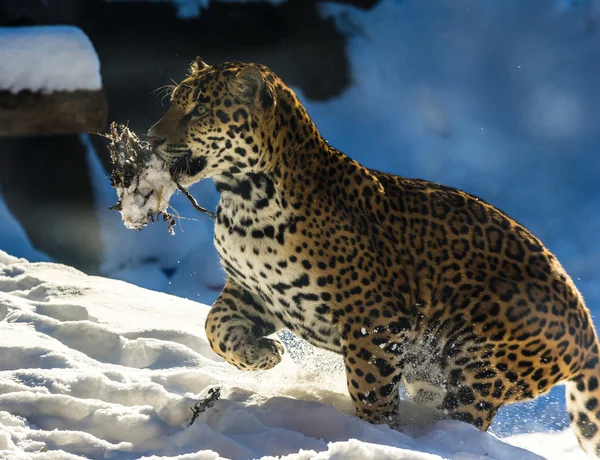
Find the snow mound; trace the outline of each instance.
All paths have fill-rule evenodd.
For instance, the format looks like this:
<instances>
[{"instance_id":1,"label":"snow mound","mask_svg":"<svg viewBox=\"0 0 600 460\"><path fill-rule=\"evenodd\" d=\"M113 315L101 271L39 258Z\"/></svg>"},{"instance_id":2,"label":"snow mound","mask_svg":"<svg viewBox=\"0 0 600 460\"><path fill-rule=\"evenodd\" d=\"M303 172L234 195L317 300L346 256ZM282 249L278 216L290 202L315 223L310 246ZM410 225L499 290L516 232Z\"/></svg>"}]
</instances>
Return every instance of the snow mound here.
<instances>
[{"instance_id":1,"label":"snow mound","mask_svg":"<svg viewBox=\"0 0 600 460\"><path fill-rule=\"evenodd\" d=\"M98 57L89 39L81 29L71 26L37 26L35 27L20 27L0 28L0 62L12 64L0 66L0 89L7 90L15 94L23 90L47 93L58 91L97 90L101 88L100 65Z\"/></svg>"},{"instance_id":2,"label":"snow mound","mask_svg":"<svg viewBox=\"0 0 600 460\"><path fill-rule=\"evenodd\" d=\"M489 459L530 460L541 458L458 421L444 421L410 435L361 421L352 415L353 408L345 390L343 369L338 357L285 337L290 352L274 370L246 374L221 360L208 346L203 326L208 306L136 287L120 281L88 276L70 267L47 263L31 263L0 252L0 457L15 459L168 459L266 458L303 459ZM221 399L203 413L190 426L193 405L215 387L221 387Z\"/></svg>"}]
</instances>

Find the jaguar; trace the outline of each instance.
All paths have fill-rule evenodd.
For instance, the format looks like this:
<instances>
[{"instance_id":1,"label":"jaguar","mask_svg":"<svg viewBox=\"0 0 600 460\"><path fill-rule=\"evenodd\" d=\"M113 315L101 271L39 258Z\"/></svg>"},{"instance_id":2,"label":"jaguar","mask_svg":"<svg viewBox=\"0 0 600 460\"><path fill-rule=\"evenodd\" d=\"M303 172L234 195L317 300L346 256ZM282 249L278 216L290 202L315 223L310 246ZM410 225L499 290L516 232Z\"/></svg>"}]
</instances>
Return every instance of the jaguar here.
<instances>
[{"instance_id":1,"label":"jaguar","mask_svg":"<svg viewBox=\"0 0 600 460\"><path fill-rule=\"evenodd\" d=\"M199 58L192 63L188 76L172 90L169 110L147 133L153 150L165 160L173 178L186 187L205 178L212 178L220 195L213 238L227 276L225 287L208 314L205 329L212 349L230 363L244 370L267 370L279 363L285 348L272 335L284 327L314 345L343 355L349 393L359 417L369 422L403 428L399 390L401 383L413 402L434 410L440 418L460 420L486 431L502 405L534 398L561 382L566 384L567 406L577 439L589 456L600 456L599 355L597 335L583 298L555 256L531 232L497 208L462 190L419 179L412 179L366 168L326 142L293 90L264 65L236 62L208 65Z\"/></svg>"}]
</instances>

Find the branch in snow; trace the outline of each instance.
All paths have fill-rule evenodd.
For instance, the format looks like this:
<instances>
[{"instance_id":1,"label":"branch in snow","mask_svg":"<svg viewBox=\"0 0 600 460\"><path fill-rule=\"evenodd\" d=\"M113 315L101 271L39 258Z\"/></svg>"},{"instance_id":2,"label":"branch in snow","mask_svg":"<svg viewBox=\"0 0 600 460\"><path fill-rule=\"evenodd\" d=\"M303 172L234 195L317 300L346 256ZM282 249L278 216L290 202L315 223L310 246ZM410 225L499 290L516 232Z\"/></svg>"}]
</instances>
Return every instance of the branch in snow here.
<instances>
[{"instance_id":1,"label":"branch in snow","mask_svg":"<svg viewBox=\"0 0 600 460\"><path fill-rule=\"evenodd\" d=\"M219 400L221 396L221 387L210 388L206 397L196 403L191 409L193 414L190 422L188 426L191 426L198 417L201 414L210 408L214 406L215 402Z\"/></svg>"}]
</instances>

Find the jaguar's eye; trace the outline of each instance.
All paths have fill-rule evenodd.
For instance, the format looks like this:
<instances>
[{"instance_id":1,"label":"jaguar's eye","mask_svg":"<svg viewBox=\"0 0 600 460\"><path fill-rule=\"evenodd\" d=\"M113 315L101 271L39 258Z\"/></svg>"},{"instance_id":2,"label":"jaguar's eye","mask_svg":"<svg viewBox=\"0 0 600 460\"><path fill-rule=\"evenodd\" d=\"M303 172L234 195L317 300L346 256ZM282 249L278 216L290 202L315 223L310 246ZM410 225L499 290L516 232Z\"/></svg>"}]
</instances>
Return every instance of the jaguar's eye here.
<instances>
[{"instance_id":1,"label":"jaguar's eye","mask_svg":"<svg viewBox=\"0 0 600 460\"><path fill-rule=\"evenodd\" d=\"M193 115L198 116L203 116L207 114L208 112L208 110L206 106L202 105L198 105L195 109L193 113Z\"/></svg>"}]
</instances>

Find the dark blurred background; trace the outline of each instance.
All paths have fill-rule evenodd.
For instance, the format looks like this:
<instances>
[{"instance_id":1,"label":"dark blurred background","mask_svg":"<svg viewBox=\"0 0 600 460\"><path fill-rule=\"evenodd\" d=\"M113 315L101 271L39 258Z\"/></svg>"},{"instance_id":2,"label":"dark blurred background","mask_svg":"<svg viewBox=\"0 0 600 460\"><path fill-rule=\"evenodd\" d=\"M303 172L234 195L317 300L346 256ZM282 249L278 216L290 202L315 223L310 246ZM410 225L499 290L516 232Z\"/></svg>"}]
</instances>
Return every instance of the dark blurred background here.
<instances>
[{"instance_id":1,"label":"dark blurred background","mask_svg":"<svg viewBox=\"0 0 600 460\"><path fill-rule=\"evenodd\" d=\"M110 121L124 122L141 135L162 115L168 102L151 93L157 88L182 79L192 58L199 54L209 64L232 59L265 63L294 88L328 141L367 166L411 177L420 177L464 189L496 205L531 229L555 252L584 295L596 322L600 306L600 73L600 0L343 0L324 2L313 0L192 0L152 1L0 0L0 26L71 24L80 27L91 40L99 56L103 85L107 95ZM117 199L106 178L109 157L103 138L84 133L70 136L0 137L0 249L31 260L49 260L211 304L221 288L224 279L212 242L212 225L179 196L171 202L183 218L174 237L158 222L137 233L123 229L118 213L107 210ZM520 413L526 414L528 430L565 427L562 389L535 403L503 412L493 427L499 434L515 431ZM214 207L218 198L211 182L194 185L192 192L203 207Z\"/></svg>"}]
</instances>

